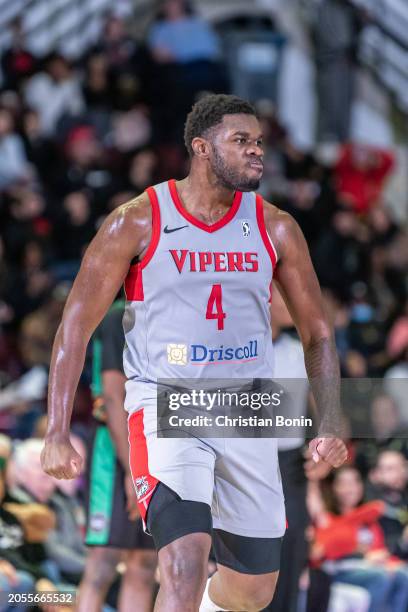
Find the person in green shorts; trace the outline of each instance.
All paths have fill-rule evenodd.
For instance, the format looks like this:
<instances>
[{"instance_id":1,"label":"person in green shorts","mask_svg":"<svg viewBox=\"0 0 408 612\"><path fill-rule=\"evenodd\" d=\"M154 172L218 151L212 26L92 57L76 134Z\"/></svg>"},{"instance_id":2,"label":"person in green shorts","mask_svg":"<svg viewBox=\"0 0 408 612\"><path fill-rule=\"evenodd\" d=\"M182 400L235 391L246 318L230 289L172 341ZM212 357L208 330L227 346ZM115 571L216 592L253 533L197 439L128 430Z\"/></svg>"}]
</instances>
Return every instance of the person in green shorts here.
<instances>
[{"instance_id":1,"label":"person in green shorts","mask_svg":"<svg viewBox=\"0 0 408 612\"><path fill-rule=\"evenodd\" d=\"M110 586L117 575L117 567L122 561L126 569L122 579L119 600L119 610L136 610L140 612L151 612L156 556L152 538L144 533L137 507L137 500L129 467L129 449L127 425L127 414L124 410L125 380L122 365L124 338L122 326L124 301L116 301L94 334L93 345L93 378L94 414L96 425L89 461L87 526L85 540L89 550L84 575L80 585L77 611L82 612L96 612L101 610Z\"/></svg>"}]
</instances>

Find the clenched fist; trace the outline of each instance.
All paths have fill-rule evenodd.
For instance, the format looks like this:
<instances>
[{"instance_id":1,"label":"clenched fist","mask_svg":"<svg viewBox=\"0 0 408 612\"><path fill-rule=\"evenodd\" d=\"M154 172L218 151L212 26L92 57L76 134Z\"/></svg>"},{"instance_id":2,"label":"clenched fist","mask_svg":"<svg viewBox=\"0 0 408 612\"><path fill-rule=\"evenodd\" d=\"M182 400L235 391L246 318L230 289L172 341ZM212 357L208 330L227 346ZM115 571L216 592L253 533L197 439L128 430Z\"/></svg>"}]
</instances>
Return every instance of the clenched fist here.
<instances>
[{"instance_id":1,"label":"clenched fist","mask_svg":"<svg viewBox=\"0 0 408 612\"><path fill-rule=\"evenodd\" d=\"M345 443L339 438L320 437L312 440L309 444L309 448L312 453L313 462L317 463L322 460L326 462L333 467L338 468L347 460L348 452Z\"/></svg>"},{"instance_id":2,"label":"clenched fist","mask_svg":"<svg viewBox=\"0 0 408 612\"><path fill-rule=\"evenodd\" d=\"M83 459L72 446L68 436L61 438L46 438L44 447L41 454L41 464L44 471L48 474L58 479L73 479L79 476L82 470L83 464Z\"/></svg>"}]
</instances>

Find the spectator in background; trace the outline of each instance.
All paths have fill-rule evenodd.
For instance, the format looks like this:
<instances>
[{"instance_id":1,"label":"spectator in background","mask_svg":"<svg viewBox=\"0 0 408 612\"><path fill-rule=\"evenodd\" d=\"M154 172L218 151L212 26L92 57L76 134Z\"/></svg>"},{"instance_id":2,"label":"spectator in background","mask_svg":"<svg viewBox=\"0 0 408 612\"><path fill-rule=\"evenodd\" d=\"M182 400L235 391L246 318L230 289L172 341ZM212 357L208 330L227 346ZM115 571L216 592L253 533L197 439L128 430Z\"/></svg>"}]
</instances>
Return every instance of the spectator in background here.
<instances>
[{"instance_id":1,"label":"spectator in background","mask_svg":"<svg viewBox=\"0 0 408 612\"><path fill-rule=\"evenodd\" d=\"M26 506L22 514L21 508L15 508L16 504L4 503L4 499L6 495L5 470L5 464L0 470L0 593L25 593L33 591L37 580L46 576L41 569L41 564L43 560L42 549L42 541L53 524L53 518L51 513L44 512L44 508L37 505ZM25 603L19 606L7 605L4 600L0 604L1 612L12 610L19 612L27 609Z\"/></svg>"},{"instance_id":2,"label":"spectator in background","mask_svg":"<svg viewBox=\"0 0 408 612\"><path fill-rule=\"evenodd\" d=\"M28 510L34 504L36 509L40 504L42 515L52 516L52 523L51 528L55 527L55 515L53 511L51 499L56 489L55 480L44 473L41 468L40 457L44 441L36 439L28 439L18 445L12 458L12 466L8 479L11 485L7 496L8 510L11 506L18 518L24 518ZM63 589L72 586L64 581L60 567L50 554L50 549L54 550L53 546L56 541L51 538L51 531L49 526L41 541L41 548L38 548L38 558L43 557L40 567L43 574L56 585ZM38 521L33 525L36 530Z\"/></svg>"},{"instance_id":3,"label":"spectator in background","mask_svg":"<svg viewBox=\"0 0 408 612\"><path fill-rule=\"evenodd\" d=\"M60 283L54 287L47 301L37 310L27 316L22 322L20 334L20 351L25 365L29 368L38 365L42 365L48 369L50 362L53 341L62 316L64 305L70 289L70 283Z\"/></svg>"},{"instance_id":4,"label":"spectator in background","mask_svg":"<svg viewBox=\"0 0 408 612\"><path fill-rule=\"evenodd\" d=\"M57 157L57 149L54 142L42 134L39 113L32 109L26 109L23 113L21 119L21 124L22 136L26 154L29 161L35 168L41 180L47 184L50 174L54 169Z\"/></svg>"},{"instance_id":5,"label":"spectator in background","mask_svg":"<svg viewBox=\"0 0 408 612\"><path fill-rule=\"evenodd\" d=\"M2 328L13 321L14 315L14 311L10 305L8 292L11 284L11 278L10 269L5 260L5 252L4 241L0 234L0 339L2 335L1 332ZM1 349L0 352L0 370L2 369L1 364Z\"/></svg>"},{"instance_id":6,"label":"spectator in background","mask_svg":"<svg viewBox=\"0 0 408 612\"><path fill-rule=\"evenodd\" d=\"M27 242L32 239L40 239L45 238L49 235L51 228L50 222L47 217L46 206L46 202L44 196L40 193L28 190L14 190L12 197L10 199L8 209L8 217L4 227L3 234L7 255L10 262L14 265L20 263L24 268L24 252Z\"/></svg>"},{"instance_id":7,"label":"spectator in background","mask_svg":"<svg viewBox=\"0 0 408 612\"><path fill-rule=\"evenodd\" d=\"M149 48L155 61L159 63L173 63L186 64L197 61L217 62L220 55L220 45L217 37L209 25L203 20L194 14L190 4L187 0L162 0L161 5L161 11L155 22L151 27L147 38Z\"/></svg>"},{"instance_id":8,"label":"spectator in background","mask_svg":"<svg viewBox=\"0 0 408 612\"><path fill-rule=\"evenodd\" d=\"M0 157L1 161L0 168L0 190L8 189L14 185L23 183L28 183L33 176L33 174L26 155L23 142L20 136L15 132L13 116L9 110L2 108L0 111Z\"/></svg>"},{"instance_id":9,"label":"spectator in background","mask_svg":"<svg viewBox=\"0 0 408 612\"><path fill-rule=\"evenodd\" d=\"M85 109L79 81L67 59L57 53L53 53L47 59L45 65L45 71L34 75L27 83L25 89L25 101L27 105L39 113L42 136L56 136L58 123L64 116L77 116Z\"/></svg>"},{"instance_id":10,"label":"spectator in background","mask_svg":"<svg viewBox=\"0 0 408 612\"><path fill-rule=\"evenodd\" d=\"M107 17L101 40L93 50L93 54L98 54L104 57L105 62L104 71L109 70L107 74L111 87L110 95L114 108L118 110L128 110L136 103L145 98L145 86L149 65L145 47L128 34L125 20L117 14L111 14ZM104 80L103 73L93 63L93 84L96 85ZM97 89L93 88L95 94ZM101 67L101 60L98 66Z\"/></svg>"},{"instance_id":11,"label":"spectator in background","mask_svg":"<svg viewBox=\"0 0 408 612\"><path fill-rule=\"evenodd\" d=\"M379 453L375 468L370 472L370 481L371 485L368 490L368 498L373 499L380 499L385 503L386 507L380 523L384 532L388 549L394 554L408 561L408 474L407 461L402 453L394 450L384 450Z\"/></svg>"},{"instance_id":12,"label":"spectator in background","mask_svg":"<svg viewBox=\"0 0 408 612\"><path fill-rule=\"evenodd\" d=\"M41 470L40 457L42 449L42 441L38 440L30 439L18 444L12 456L12 464L10 473L8 474L9 492L10 495L16 503L27 503L34 502L47 505L55 489L55 481Z\"/></svg>"},{"instance_id":13,"label":"spectator in background","mask_svg":"<svg viewBox=\"0 0 408 612\"><path fill-rule=\"evenodd\" d=\"M350 315L349 336L351 349L358 352L367 359L368 373L374 376L382 373L381 369L382 365L384 341L385 341L385 331L383 322L378 320L372 298L369 291L369 288L365 282L355 282L350 288Z\"/></svg>"},{"instance_id":14,"label":"spectator in background","mask_svg":"<svg viewBox=\"0 0 408 612\"><path fill-rule=\"evenodd\" d=\"M125 183L125 188L132 192L134 197L142 193L146 188L154 183L157 170L157 165L158 161L155 152L149 148L143 148L130 158L126 184Z\"/></svg>"},{"instance_id":15,"label":"spectator in background","mask_svg":"<svg viewBox=\"0 0 408 612\"><path fill-rule=\"evenodd\" d=\"M151 139L152 128L149 115L143 106L135 106L126 112L121 113L116 116L113 122L113 131L111 136L115 149L120 153L125 154L143 147L147 145Z\"/></svg>"},{"instance_id":16,"label":"spectator in background","mask_svg":"<svg viewBox=\"0 0 408 612\"><path fill-rule=\"evenodd\" d=\"M382 393L376 396L371 403L369 418L372 431L364 431L365 435L370 437L360 441L357 446L355 463L361 473L365 476L376 466L379 455L383 450L392 450L400 452L408 460L408 432L401 423L401 419L398 408L392 397Z\"/></svg>"},{"instance_id":17,"label":"spectator in background","mask_svg":"<svg viewBox=\"0 0 408 612\"><path fill-rule=\"evenodd\" d=\"M82 480L78 478L71 480L55 480L56 489L49 501L49 506L54 512L56 519L55 529L51 531L45 543L46 550L48 558L55 562L63 580L75 585L79 584L85 566L86 550L83 540L83 531L85 527L85 513L84 508L78 496L78 489ZM86 461L86 448L81 438L73 434L70 439L74 447Z\"/></svg>"},{"instance_id":18,"label":"spectator in background","mask_svg":"<svg viewBox=\"0 0 408 612\"><path fill-rule=\"evenodd\" d=\"M109 69L108 59L102 51L95 51L87 57L85 75L82 90L85 103L92 114L97 113L107 113L113 109L116 95L116 79Z\"/></svg>"},{"instance_id":19,"label":"spectator in background","mask_svg":"<svg viewBox=\"0 0 408 612\"><path fill-rule=\"evenodd\" d=\"M74 191L89 190L96 205L102 209L106 206L106 202L111 195L113 188L113 176L108 164L107 154L97 136L95 129L89 125L81 124L71 129L66 138L64 149L64 155L60 162L53 185L56 197L60 198Z\"/></svg>"},{"instance_id":20,"label":"spectator in background","mask_svg":"<svg viewBox=\"0 0 408 612\"><path fill-rule=\"evenodd\" d=\"M63 208L62 214L56 224L55 230L56 246L56 254L58 259L63 260L72 260L79 262L86 247L95 234L95 225L92 213L89 195L85 190L70 192L64 199L62 204Z\"/></svg>"},{"instance_id":21,"label":"spectator in background","mask_svg":"<svg viewBox=\"0 0 408 612\"><path fill-rule=\"evenodd\" d=\"M357 470L350 466L344 466L334 472L327 504L322 506L319 500L320 494L318 485L309 488L309 506L315 525L315 532L311 555L313 562L321 566L327 573L331 574L335 583L351 585L365 588L370 594L371 602L368 612L383 612L389 605L392 612L405 612L408 604L408 577L403 563L393 561L387 548L379 521L384 511L384 504L380 501L363 504L364 486L361 476Z\"/></svg>"},{"instance_id":22,"label":"spectator in background","mask_svg":"<svg viewBox=\"0 0 408 612\"><path fill-rule=\"evenodd\" d=\"M40 241L32 239L25 244L21 258L21 267L14 270L13 281L10 287L9 295L11 304L14 310L17 319L19 323L27 315L41 306L46 298L51 288L53 280L50 272L47 267L45 251L44 247Z\"/></svg>"},{"instance_id":23,"label":"spectator in background","mask_svg":"<svg viewBox=\"0 0 408 612\"><path fill-rule=\"evenodd\" d=\"M353 282L366 278L367 274L367 264L369 247L366 231L361 231L360 222L352 211L346 209L339 208L335 212L329 223L321 233L312 249L312 258L320 281L324 287L331 289L341 298L348 300L350 296L349 289Z\"/></svg>"},{"instance_id":24,"label":"spectator in background","mask_svg":"<svg viewBox=\"0 0 408 612\"><path fill-rule=\"evenodd\" d=\"M4 478L4 471L0 472L0 489L1 495L0 518L0 557L8 560L16 568L27 572L36 580L45 577L49 578L44 543L55 524L54 514L47 507L47 502L55 487L53 481L42 472L39 460L42 445L40 441L29 440L21 443L12 456L10 469L7 473L7 489Z\"/></svg>"},{"instance_id":25,"label":"spectator in background","mask_svg":"<svg viewBox=\"0 0 408 612\"><path fill-rule=\"evenodd\" d=\"M365 214L374 206L381 202L381 194L386 179L392 169L394 162L394 156L389 152L361 144L351 143L343 146L340 156L335 168L335 175L338 198L343 204L359 214Z\"/></svg>"},{"instance_id":26,"label":"spectator in background","mask_svg":"<svg viewBox=\"0 0 408 612\"><path fill-rule=\"evenodd\" d=\"M208 23L194 13L190 3L185 0L161 0L159 14L147 33L147 45L153 61L151 79L151 101L153 107L154 124L161 133L161 137L167 135L169 140L180 140L182 124L181 119L190 109L199 91L211 91L217 93L227 93L227 88L224 70L220 61L220 44L217 36Z\"/></svg>"},{"instance_id":27,"label":"spectator in background","mask_svg":"<svg viewBox=\"0 0 408 612\"><path fill-rule=\"evenodd\" d=\"M34 72L36 67L36 60L27 48L21 18L17 17L11 24L11 37L12 35L11 45L8 49L2 52L1 61L1 66L4 79L4 89L18 90L27 78L31 76Z\"/></svg>"},{"instance_id":28,"label":"spectator in background","mask_svg":"<svg viewBox=\"0 0 408 612\"><path fill-rule=\"evenodd\" d=\"M106 59L108 67L114 72L121 72L131 70L135 67L137 56L138 46L134 38L128 35L124 19L114 13L107 16L102 36L100 42L96 47L96 51L102 54Z\"/></svg>"}]
</instances>

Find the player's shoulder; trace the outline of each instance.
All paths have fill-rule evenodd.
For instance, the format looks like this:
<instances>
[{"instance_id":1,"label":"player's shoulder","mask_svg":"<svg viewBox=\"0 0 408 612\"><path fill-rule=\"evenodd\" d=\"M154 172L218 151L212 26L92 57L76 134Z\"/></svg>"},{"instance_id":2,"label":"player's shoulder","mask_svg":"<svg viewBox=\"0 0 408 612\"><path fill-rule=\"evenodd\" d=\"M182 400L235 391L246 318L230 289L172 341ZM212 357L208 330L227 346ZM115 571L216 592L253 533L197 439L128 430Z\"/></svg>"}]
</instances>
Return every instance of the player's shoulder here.
<instances>
[{"instance_id":1,"label":"player's shoulder","mask_svg":"<svg viewBox=\"0 0 408 612\"><path fill-rule=\"evenodd\" d=\"M119 206L112 211L105 220L102 229L107 238L115 238L126 237L131 238L150 233L152 222L152 216L150 200L147 192L143 193Z\"/></svg>"},{"instance_id":2,"label":"player's shoulder","mask_svg":"<svg viewBox=\"0 0 408 612\"><path fill-rule=\"evenodd\" d=\"M289 239L296 236L300 230L297 221L287 212L282 210L277 206L271 203L263 198L263 211L265 224L268 232L278 243L282 241L286 242Z\"/></svg>"},{"instance_id":3,"label":"player's shoulder","mask_svg":"<svg viewBox=\"0 0 408 612\"><path fill-rule=\"evenodd\" d=\"M124 219L130 223L134 222L136 223L142 220L148 219L151 220L151 203L147 192L146 191L141 194L129 200L115 209L112 214L112 217L118 219Z\"/></svg>"}]
</instances>

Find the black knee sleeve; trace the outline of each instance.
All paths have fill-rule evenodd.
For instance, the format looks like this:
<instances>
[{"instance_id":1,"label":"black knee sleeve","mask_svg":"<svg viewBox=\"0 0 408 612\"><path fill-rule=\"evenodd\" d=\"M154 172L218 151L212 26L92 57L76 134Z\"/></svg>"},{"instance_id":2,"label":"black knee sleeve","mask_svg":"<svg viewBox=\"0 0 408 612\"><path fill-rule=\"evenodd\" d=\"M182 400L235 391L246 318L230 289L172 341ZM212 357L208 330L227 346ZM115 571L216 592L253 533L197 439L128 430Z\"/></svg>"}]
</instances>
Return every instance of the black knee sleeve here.
<instances>
[{"instance_id":1,"label":"black knee sleeve","mask_svg":"<svg viewBox=\"0 0 408 612\"><path fill-rule=\"evenodd\" d=\"M218 529L214 529L213 536L213 544L216 560L220 564L241 573L256 575L273 572L279 570L282 538L265 538L247 537L234 534Z\"/></svg>"},{"instance_id":2,"label":"black knee sleeve","mask_svg":"<svg viewBox=\"0 0 408 612\"><path fill-rule=\"evenodd\" d=\"M193 533L205 533L212 534L212 519L210 506L205 503L186 500L182 500L179 495L162 483L159 483L150 501L147 513L146 521L147 529L152 536L157 550L159 550L173 541L183 536Z\"/></svg>"}]
</instances>

